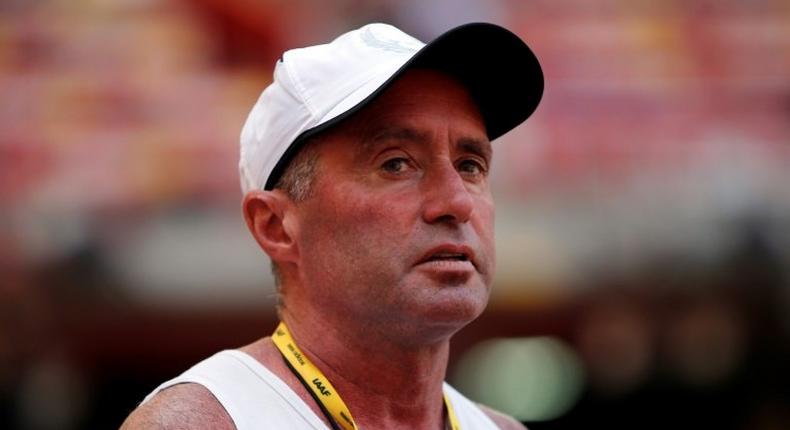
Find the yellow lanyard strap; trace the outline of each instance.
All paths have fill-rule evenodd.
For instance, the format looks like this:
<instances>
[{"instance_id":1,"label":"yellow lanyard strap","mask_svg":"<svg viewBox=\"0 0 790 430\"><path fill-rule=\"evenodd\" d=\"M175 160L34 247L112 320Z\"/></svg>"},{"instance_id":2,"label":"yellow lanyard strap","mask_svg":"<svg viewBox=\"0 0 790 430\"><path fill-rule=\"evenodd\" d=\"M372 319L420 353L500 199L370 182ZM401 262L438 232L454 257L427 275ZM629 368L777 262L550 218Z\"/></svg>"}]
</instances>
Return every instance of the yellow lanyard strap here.
<instances>
[{"instance_id":1,"label":"yellow lanyard strap","mask_svg":"<svg viewBox=\"0 0 790 430\"><path fill-rule=\"evenodd\" d=\"M322 372L303 354L294 341L284 322L280 322L272 337L273 342L297 374L312 392L314 396L329 413L334 421L346 430L360 430L354 421L349 410L332 385ZM444 398L451 430L460 430L457 417L445 392Z\"/></svg>"}]
</instances>

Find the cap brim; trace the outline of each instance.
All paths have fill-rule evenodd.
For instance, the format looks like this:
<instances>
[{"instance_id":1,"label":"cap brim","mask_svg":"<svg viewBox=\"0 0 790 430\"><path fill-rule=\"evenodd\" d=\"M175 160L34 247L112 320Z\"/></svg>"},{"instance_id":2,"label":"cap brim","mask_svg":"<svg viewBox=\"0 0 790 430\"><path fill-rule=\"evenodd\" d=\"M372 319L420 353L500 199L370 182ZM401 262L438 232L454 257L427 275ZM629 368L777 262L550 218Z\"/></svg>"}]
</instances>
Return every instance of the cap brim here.
<instances>
[{"instance_id":1,"label":"cap brim","mask_svg":"<svg viewBox=\"0 0 790 430\"><path fill-rule=\"evenodd\" d=\"M349 117L373 101L407 70L414 68L429 68L446 73L458 79L469 91L481 112L489 139L494 140L525 121L537 108L544 90L544 80L541 67L535 55L520 38L505 28L489 23L470 23L451 29L427 44L377 88L355 105L344 112L300 134L285 152L269 176L265 189L272 189L295 154L305 141Z\"/></svg>"},{"instance_id":2,"label":"cap brim","mask_svg":"<svg viewBox=\"0 0 790 430\"><path fill-rule=\"evenodd\" d=\"M541 67L536 57L527 45L517 36L505 28L489 23L471 23L452 29L440 36L417 53L404 68L418 66L439 70L457 78L465 85L478 105L485 123L489 139L494 140L523 122L535 111L541 99L544 88L544 80Z\"/></svg>"}]
</instances>

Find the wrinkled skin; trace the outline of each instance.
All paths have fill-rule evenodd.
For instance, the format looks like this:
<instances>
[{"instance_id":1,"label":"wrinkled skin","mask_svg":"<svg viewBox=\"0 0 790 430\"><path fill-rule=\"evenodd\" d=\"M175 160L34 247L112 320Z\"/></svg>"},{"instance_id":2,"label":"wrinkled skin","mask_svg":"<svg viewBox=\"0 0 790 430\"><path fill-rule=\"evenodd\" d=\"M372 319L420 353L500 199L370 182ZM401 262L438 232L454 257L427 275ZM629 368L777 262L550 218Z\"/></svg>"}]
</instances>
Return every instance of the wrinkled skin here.
<instances>
[{"instance_id":1,"label":"wrinkled skin","mask_svg":"<svg viewBox=\"0 0 790 430\"><path fill-rule=\"evenodd\" d=\"M298 292L285 291L285 308L291 310L309 308L342 327L363 322L371 330L385 331L394 339L432 341L444 340L480 314L487 303L494 267L494 206L489 187L488 172L491 162L491 147L478 109L464 88L448 76L425 70L415 70L407 73L370 106L325 134L316 143L320 161L312 196L295 206L294 240L298 247ZM441 245L449 245L447 252L463 250L472 261L423 261L427 253Z\"/></svg>"}]
</instances>

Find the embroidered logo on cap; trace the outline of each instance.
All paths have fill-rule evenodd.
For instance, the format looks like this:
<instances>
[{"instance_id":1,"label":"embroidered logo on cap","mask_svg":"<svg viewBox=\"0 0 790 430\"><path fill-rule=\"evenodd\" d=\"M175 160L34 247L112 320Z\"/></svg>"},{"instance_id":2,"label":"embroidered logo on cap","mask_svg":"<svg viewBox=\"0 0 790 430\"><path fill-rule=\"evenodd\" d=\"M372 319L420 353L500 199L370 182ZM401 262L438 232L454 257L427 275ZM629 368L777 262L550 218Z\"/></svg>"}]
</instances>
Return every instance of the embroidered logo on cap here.
<instances>
[{"instance_id":1,"label":"embroidered logo on cap","mask_svg":"<svg viewBox=\"0 0 790 430\"><path fill-rule=\"evenodd\" d=\"M360 35L361 39L368 45L374 48L402 54L410 54L418 50L425 45L421 42L414 38L396 30L388 25L369 25L363 29Z\"/></svg>"}]
</instances>

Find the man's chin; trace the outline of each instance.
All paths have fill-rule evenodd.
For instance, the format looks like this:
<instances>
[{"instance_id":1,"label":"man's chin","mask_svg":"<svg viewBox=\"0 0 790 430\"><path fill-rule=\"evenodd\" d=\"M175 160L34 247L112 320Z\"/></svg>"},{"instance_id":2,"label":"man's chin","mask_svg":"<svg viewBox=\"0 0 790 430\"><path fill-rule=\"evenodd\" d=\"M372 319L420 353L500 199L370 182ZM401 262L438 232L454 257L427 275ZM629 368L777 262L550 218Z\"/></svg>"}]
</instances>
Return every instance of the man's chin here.
<instances>
[{"instance_id":1,"label":"man's chin","mask_svg":"<svg viewBox=\"0 0 790 430\"><path fill-rule=\"evenodd\" d=\"M446 290L438 293L429 302L416 305L419 313L417 317L427 327L432 327L454 333L473 321L482 314L487 304L488 298L488 292L480 287L476 289L468 285L453 288L448 295Z\"/></svg>"}]
</instances>

